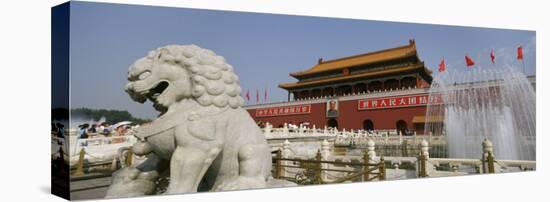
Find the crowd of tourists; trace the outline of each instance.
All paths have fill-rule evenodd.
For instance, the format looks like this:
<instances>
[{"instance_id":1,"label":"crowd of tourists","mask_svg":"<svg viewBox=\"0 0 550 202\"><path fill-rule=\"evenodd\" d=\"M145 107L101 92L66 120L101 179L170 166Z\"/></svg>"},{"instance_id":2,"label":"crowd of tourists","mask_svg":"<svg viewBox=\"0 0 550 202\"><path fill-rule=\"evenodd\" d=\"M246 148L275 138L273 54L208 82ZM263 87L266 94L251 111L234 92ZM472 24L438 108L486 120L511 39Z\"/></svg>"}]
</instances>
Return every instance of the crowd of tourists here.
<instances>
[{"instance_id":1,"label":"crowd of tourists","mask_svg":"<svg viewBox=\"0 0 550 202\"><path fill-rule=\"evenodd\" d=\"M84 139L86 138L103 137L124 136L132 127L136 127L131 125L131 122L123 122L112 125L106 122L102 122L104 123L90 124L86 123L78 126L79 130L78 135L79 138Z\"/></svg>"}]
</instances>

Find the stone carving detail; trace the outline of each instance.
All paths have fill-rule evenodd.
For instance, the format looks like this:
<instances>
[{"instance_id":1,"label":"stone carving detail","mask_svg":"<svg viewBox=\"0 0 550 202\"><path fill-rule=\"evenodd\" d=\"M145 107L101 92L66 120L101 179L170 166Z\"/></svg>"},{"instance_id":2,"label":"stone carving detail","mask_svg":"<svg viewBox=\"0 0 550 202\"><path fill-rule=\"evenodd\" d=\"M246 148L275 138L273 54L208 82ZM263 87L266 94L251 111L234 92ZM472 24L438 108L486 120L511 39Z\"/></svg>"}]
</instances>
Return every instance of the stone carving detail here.
<instances>
[{"instance_id":1,"label":"stone carving detail","mask_svg":"<svg viewBox=\"0 0 550 202\"><path fill-rule=\"evenodd\" d=\"M268 187L289 185L271 177L271 158L270 149L262 132L242 106L243 102L239 80L231 65L227 64L224 58L207 49L192 45L169 45L149 52L147 56L137 60L128 70L128 81L125 90L134 101L143 103L148 99L160 114L151 124L141 127L131 132L140 140L133 147L133 152L137 155L147 155L148 159L141 164L119 170L113 174L113 183L109 188L107 197L118 197L154 194L155 182L159 175L169 172L170 180L165 193L170 194L203 191L217 191Z\"/></svg>"}]
</instances>

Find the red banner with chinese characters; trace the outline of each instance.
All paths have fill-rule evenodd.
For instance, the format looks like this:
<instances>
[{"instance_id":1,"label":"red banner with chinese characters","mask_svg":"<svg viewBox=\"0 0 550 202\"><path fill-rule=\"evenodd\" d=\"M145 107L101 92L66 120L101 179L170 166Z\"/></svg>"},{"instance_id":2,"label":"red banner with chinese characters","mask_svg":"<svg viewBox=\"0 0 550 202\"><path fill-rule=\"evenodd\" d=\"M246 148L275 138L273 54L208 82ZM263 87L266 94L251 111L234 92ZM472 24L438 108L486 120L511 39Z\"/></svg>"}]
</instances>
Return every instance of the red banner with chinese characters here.
<instances>
[{"instance_id":1,"label":"red banner with chinese characters","mask_svg":"<svg viewBox=\"0 0 550 202\"><path fill-rule=\"evenodd\" d=\"M404 107L419 106L424 106L428 104L442 104L442 99L440 95L432 96L430 98L429 94L421 94L419 95L397 96L392 97L388 97L367 99L358 100L358 109L361 110L377 109L392 108Z\"/></svg>"},{"instance_id":2,"label":"red banner with chinese characters","mask_svg":"<svg viewBox=\"0 0 550 202\"><path fill-rule=\"evenodd\" d=\"M311 105L297 105L293 106L289 106L277 107L260 109L256 109L255 114L256 117L260 117L279 116L290 115L303 114L307 114L311 113Z\"/></svg>"}]
</instances>

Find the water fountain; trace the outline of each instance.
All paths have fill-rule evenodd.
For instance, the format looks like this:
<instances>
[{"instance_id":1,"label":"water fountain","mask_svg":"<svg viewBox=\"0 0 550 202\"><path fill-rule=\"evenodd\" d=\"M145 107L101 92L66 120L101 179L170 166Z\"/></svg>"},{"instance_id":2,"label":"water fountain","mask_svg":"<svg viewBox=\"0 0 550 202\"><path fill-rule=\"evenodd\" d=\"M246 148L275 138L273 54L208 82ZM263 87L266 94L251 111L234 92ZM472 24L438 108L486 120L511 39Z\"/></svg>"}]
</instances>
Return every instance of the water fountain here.
<instances>
[{"instance_id":1,"label":"water fountain","mask_svg":"<svg viewBox=\"0 0 550 202\"><path fill-rule=\"evenodd\" d=\"M494 143L494 155L499 159L526 160L535 160L536 151L535 146L536 135L535 126L536 101L533 87L524 74L509 66L501 67L496 66L492 67L478 67L465 71L448 71L435 76L430 89L430 100L441 99L441 104L432 103L428 105L425 132L431 132L435 135L446 135L447 141L447 152L449 158L478 158L481 151L481 143L486 137Z\"/></svg>"}]
</instances>

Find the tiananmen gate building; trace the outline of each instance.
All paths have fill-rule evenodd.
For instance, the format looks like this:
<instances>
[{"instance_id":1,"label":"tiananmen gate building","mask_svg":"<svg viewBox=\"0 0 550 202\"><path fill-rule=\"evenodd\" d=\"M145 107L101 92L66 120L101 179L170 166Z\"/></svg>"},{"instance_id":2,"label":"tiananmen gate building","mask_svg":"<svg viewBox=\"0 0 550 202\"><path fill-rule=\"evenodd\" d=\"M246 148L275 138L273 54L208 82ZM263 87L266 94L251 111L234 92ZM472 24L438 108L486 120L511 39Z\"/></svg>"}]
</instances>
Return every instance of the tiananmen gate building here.
<instances>
[{"instance_id":1,"label":"tiananmen gate building","mask_svg":"<svg viewBox=\"0 0 550 202\"><path fill-rule=\"evenodd\" d=\"M336 127L340 129L351 129L380 130L397 129L405 134L410 134L414 131L423 135L427 103L439 102L439 100L429 100L428 92L432 79L432 72L425 66L423 61L419 58L414 40L409 40L408 45L373 52L325 61L321 58L316 65L304 71L290 73L298 82L280 84L279 87L288 91L288 102L253 105L245 107L255 121L261 124L269 123L276 127L282 127L284 123L300 125L307 122L311 128L314 124L317 128L328 127Z\"/></svg>"}]
</instances>

